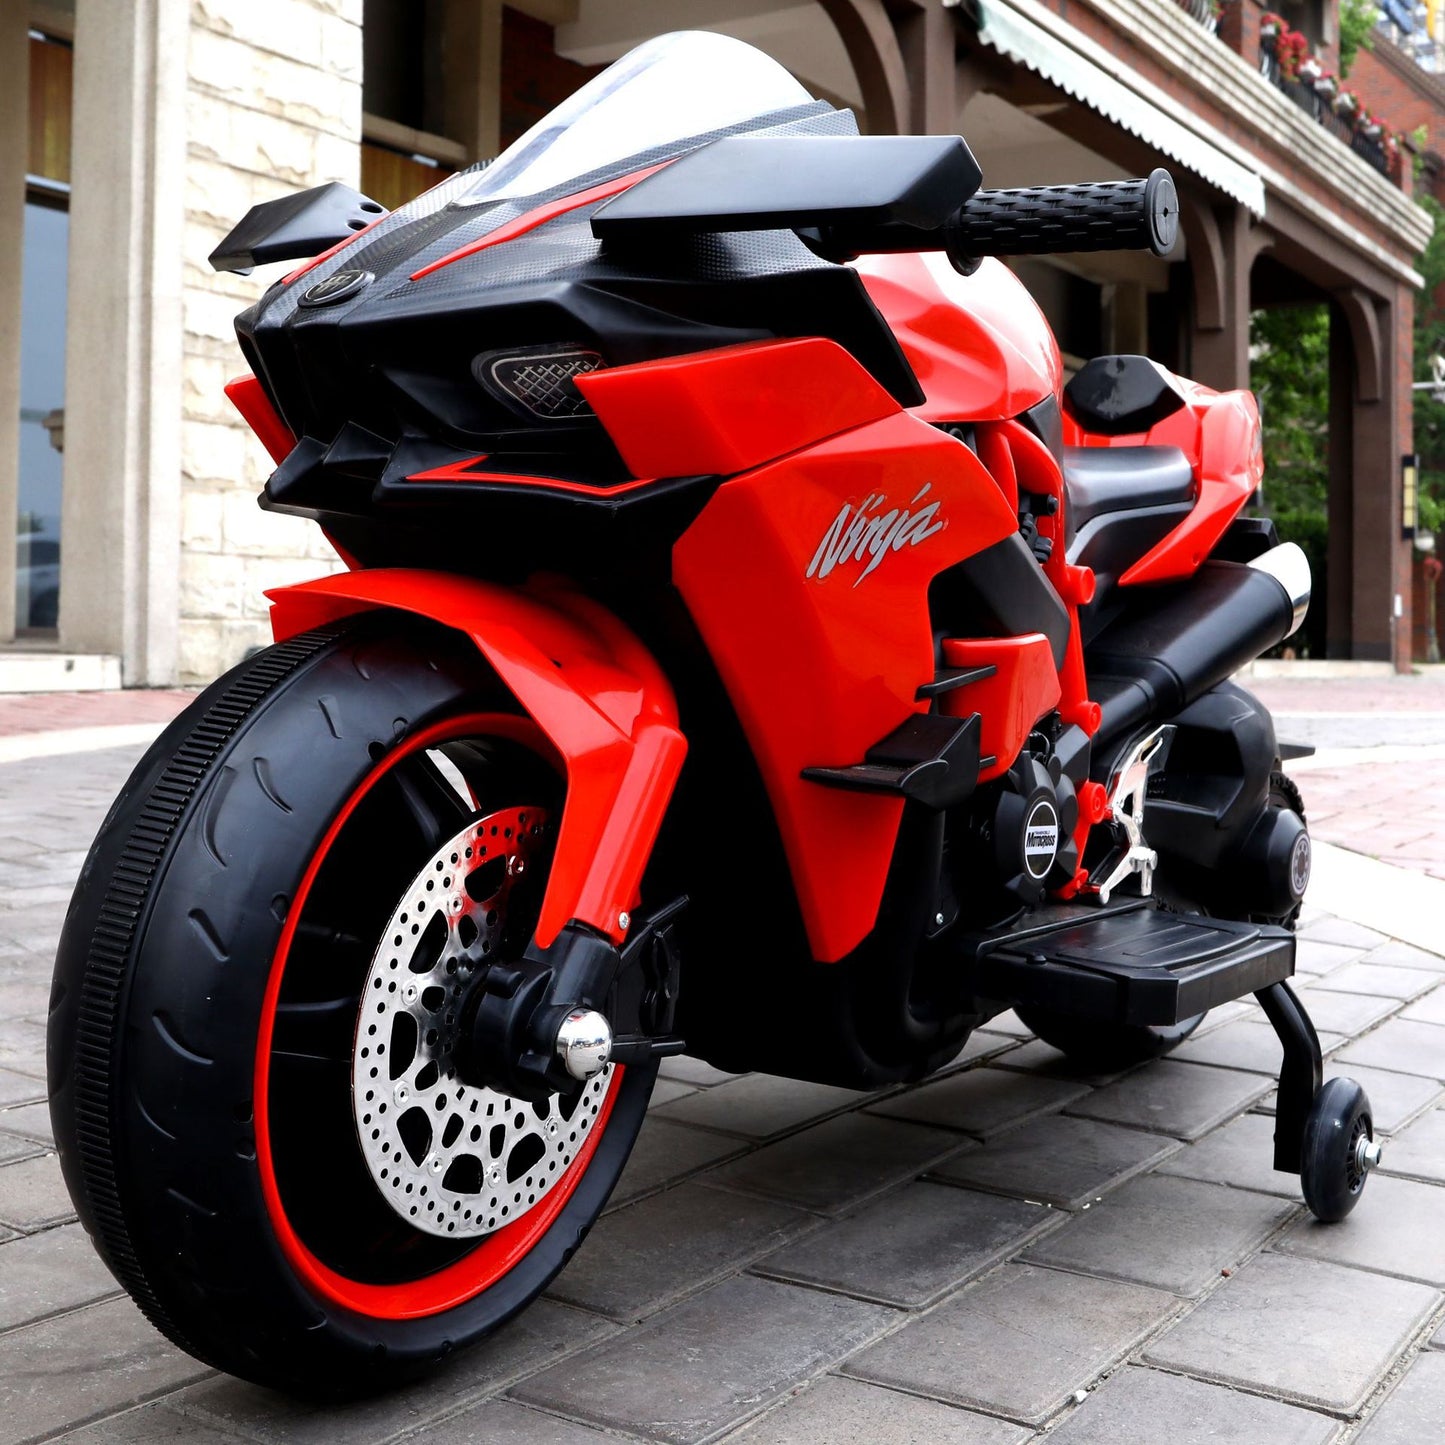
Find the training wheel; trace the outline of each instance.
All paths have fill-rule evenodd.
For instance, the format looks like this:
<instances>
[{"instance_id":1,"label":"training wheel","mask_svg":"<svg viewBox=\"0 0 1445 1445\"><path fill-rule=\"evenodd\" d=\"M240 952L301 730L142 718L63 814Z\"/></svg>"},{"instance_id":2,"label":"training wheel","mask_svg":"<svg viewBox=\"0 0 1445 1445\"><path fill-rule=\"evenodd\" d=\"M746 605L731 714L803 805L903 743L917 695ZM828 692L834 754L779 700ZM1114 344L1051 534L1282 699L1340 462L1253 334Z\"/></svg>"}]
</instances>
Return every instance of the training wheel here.
<instances>
[{"instance_id":1,"label":"training wheel","mask_svg":"<svg viewBox=\"0 0 1445 1445\"><path fill-rule=\"evenodd\" d=\"M1372 1112L1365 1090L1354 1080L1341 1077L1327 1081L1316 1095L1306 1120L1301 1155L1301 1182L1306 1205L1323 1222L1338 1222L1351 1212L1360 1198L1369 1174L1380 1162L1381 1146L1374 1141Z\"/></svg>"}]
</instances>

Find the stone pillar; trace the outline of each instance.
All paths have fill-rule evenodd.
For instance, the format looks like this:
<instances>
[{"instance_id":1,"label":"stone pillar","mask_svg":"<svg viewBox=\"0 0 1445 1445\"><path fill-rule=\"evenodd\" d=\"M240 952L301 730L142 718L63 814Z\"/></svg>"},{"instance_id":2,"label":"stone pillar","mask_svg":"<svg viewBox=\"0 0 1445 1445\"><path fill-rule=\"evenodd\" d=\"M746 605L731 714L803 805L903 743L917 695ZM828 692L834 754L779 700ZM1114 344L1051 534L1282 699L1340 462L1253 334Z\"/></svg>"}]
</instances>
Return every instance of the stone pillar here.
<instances>
[{"instance_id":1,"label":"stone pillar","mask_svg":"<svg viewBox=\"0 0 1445 1445\"><path fill-rule=\"evenodd\" d=\"M28 145L28 99L29 45L26 6L0 6L0 73L7 81L0 89L0 642L14 636L15 571L19 435L19 367L25 185Z\"/></svg>"},{"instance_id":2,"label":"stone pillar","mask_svg":"<svg viewBox=\"0 0 1445 1445\"><path fill-rule=\"evenodd\" d=\"M331 180L359 184L362 73L361 0L193 0L185 110L187 186L182 217L184 239L180 488L178 677L182 682L208 682L270 636L265 590L328 572L340 565L315 524L260 511L256 499L274 465L224 395L224 383L247 370L235 339L234 318L290 266L264 267L251 277L217 274L205 258L251 205Z\"/></svg>"},{"instance_id":3,"label":"stone pillar","mask_svg":"<svg viewBox=\"0 0 1445 1445\"><path fill-rule=\"evenodd\" d=\"M127 684L170 682L174 678L180 389L180 286L185 149L186 0L77 0L66 391L67 417L62 516L61 645L68 650L119 653Z\"/></svg>"}]
</instances>

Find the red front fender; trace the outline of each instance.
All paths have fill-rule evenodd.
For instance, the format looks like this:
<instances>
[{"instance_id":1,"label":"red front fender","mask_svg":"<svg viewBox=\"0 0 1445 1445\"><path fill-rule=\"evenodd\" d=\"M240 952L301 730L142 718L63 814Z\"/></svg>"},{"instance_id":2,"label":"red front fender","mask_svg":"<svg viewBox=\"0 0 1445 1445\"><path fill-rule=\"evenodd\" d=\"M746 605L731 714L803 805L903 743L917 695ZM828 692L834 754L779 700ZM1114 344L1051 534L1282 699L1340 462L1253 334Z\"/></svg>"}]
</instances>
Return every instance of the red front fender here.
<instances>
[{"instance_id":1,"label":"red front fender","mask_svg":"<svg viewBox=\"0 0 1445 1445\"><path fill-rule=\"evenodd\" d=\"M621 943L626 931L620 919L638 906L641 879L686 752L672 690L660 667L631 631L601 605L563 585L529 584L524 591L450 575L411 569L381 569L339 574L271 592L273 634L277 641L363 611L388 608L420 615L469 635L501 680L561 755L569 783L555 859L537 930L537 943L546 947L569 921L578 919Z\"/></svg>"}]
</instances>

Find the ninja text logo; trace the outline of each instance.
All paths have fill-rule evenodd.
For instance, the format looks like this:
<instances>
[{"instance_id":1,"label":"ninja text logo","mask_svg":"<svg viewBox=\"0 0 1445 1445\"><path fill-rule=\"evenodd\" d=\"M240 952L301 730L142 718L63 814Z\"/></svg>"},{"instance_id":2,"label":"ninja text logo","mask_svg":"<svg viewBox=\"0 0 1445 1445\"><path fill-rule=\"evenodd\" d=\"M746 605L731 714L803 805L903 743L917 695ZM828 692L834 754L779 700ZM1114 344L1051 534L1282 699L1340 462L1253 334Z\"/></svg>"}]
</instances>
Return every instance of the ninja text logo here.
<instances>
[{"instance_id":1,"label":"ninja text logo","mask_svg":"<svg viewBox=\"0 0 1445 1445\"><path fill-rule=\"evenodd\" d=\"M917 545L944 528L947 521L936 519L941 503L935 499L920 506L932 486L926 484L905 507L890 506L885 493L872 493L859 506L844 505L824 535L807 569L806 577L826 579L836 566L846 562L863 562L864 566L852 585L857 586L877 568L887 554Z\"/></svg>"}]
</instances>

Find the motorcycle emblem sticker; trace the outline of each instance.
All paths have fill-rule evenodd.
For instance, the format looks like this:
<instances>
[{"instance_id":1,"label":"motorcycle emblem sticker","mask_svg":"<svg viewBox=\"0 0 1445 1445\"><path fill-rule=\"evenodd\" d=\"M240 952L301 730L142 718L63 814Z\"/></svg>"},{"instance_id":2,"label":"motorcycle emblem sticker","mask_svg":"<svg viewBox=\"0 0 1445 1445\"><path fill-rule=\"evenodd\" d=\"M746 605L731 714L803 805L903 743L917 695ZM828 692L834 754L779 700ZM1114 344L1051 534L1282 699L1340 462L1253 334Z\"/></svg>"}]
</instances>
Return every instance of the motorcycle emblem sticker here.
<instances>
[{"instance_id":1,"label":"motorcycle emblem sticker","mask_svg":"<svg viewBox=\"0 0 1445 1445\"><path fill-rule=\"evenodd\" d=\"M826 531L804 575L824 580L840 564L851 561L864 562L863 569L852 585L856 587L876 569L887 554L917 545L944 528L948 522L937 519L941 502L933 500L919 506L932 487L926 483L905 507L889 507L886 493L872 493L857 507L845 503Z\"/></svg>"},{"instance_id":2,"label":"motorcycle emblem sticker","mask_svg":"<svg viewBox=\"0 0 1445 1445\"><path fill-rule=\"evenodd\" d=\"M299 299L298 305L309 308L334 304L350 298L372 282L374 278L371 272L353 268L340 270L312 286Z\"/></svg>"}]
</instances>

